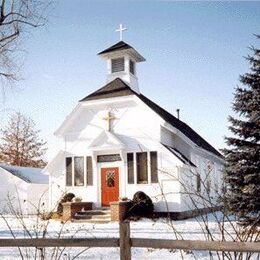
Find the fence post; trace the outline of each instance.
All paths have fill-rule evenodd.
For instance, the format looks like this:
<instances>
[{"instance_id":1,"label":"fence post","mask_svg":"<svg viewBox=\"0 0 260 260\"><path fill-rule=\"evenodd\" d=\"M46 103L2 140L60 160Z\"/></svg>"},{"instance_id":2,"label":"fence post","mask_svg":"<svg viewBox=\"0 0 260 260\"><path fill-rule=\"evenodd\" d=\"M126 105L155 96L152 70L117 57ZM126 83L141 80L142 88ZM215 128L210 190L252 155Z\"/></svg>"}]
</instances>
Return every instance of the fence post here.
<instances>
[{"instance_id":1,"label":"fence post","mask_svg":"<svg viewBox=\"0 0 260 260\"><path fill-rule=\"evenodd\" d=\"M119 224L119 235L120 253L120 260L131 260L131 248L130 231L130 222L128 221L120 221Z\"/></svg>"}]
</instances>

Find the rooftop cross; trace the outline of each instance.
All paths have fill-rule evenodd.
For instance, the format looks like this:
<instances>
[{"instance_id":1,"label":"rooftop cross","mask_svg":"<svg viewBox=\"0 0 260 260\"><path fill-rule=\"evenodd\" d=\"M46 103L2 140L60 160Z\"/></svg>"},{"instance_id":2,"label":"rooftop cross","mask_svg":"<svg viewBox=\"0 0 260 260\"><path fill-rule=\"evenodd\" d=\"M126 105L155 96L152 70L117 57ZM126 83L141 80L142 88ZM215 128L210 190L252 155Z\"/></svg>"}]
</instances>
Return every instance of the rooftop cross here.
<instances>
[{"instance_id":1,"label":"rooftop cross","mask_svg":"<svg viewBox=\"0 0 260 260\"><path fill-rule=\"evenodd\" d=\"M115 31L120 33L120 41L122 41L123 37L123 31L127 30L127 28L124 28L122 24L120 24L119 27L119 29L115 29L117 30Z\"/></svg>"},{"instance_id":2,"label":"rooftop cross","mask_svg":"<svg viewBox=\"0 0 260 260\"><path fill-rule=\"evenodd\" d=\"M118 119L110 112L108 112L107 116L102 119L105 120L106 120L108 124L107 130L110 131L112 131L112 120Z\"/></svg>"}]
</instances>

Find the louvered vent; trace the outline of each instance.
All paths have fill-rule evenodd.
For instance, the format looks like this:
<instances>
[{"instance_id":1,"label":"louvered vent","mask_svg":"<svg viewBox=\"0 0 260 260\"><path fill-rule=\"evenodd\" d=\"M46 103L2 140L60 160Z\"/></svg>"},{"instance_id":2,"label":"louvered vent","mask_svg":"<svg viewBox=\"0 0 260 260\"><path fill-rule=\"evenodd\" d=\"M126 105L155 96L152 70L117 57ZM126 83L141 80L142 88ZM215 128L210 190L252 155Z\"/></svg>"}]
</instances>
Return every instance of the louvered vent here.
<instances>
[{"instance_id":1,"label":"louvered vent","mask_svg":"<svg viewBox=\"0 0 260 260\"><path fill-rule=\"evenodd\" d=\"M116 59L112 59L112 73L117 72L124 71L124 58L120 58Z\"/></svg>"},{"instance_id":2,"label":"louvered vent","mask_svg":"<svg viewBox=\"0 0 260 260\"><path fill-rule=\"evenodd\" d=\"M130 74L131 72L134 76L135 74L135 64L131 59L130 62Z\"/></svg>"}]
</instances>

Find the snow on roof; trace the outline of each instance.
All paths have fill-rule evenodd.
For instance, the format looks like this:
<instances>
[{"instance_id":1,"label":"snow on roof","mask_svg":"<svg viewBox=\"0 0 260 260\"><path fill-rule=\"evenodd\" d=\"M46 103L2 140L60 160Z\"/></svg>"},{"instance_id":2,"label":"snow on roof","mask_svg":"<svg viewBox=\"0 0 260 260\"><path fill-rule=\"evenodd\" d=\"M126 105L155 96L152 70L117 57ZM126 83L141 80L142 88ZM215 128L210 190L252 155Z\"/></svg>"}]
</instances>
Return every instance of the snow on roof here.
<instances>
[{"instance_id":1,"label":"snow on roof","mask_svg":"<svg viewBox=\"0 0 260 260\"><path fill-rule=\"evenodd\" d=\"M24 167L16 166L5 164L0 164L0 168L1 168L9 172L19 178L29 183L42 184L47 184L48 182L48 175L44 175L41 168Z\"/></svg>"}]
</instances>

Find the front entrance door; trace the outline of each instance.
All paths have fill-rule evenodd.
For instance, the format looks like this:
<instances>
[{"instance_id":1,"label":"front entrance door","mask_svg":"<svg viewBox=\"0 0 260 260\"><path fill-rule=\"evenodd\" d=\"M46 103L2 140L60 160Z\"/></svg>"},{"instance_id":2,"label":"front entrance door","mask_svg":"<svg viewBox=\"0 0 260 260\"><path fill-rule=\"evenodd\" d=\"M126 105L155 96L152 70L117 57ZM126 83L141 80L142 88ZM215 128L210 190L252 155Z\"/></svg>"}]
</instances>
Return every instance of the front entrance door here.
<instances>
[{"instance_id":1,"label":"front entrance door","mask_svg":"<svg viewBox=\"0 0 260 260\"><path fill-rule=\"evenodd\" d=\"M117 168L101 168L101 190L102 206L109 206L109 203L114 201L118 201L119 199L119 169Z\"/></svg>"}]
</instances>

